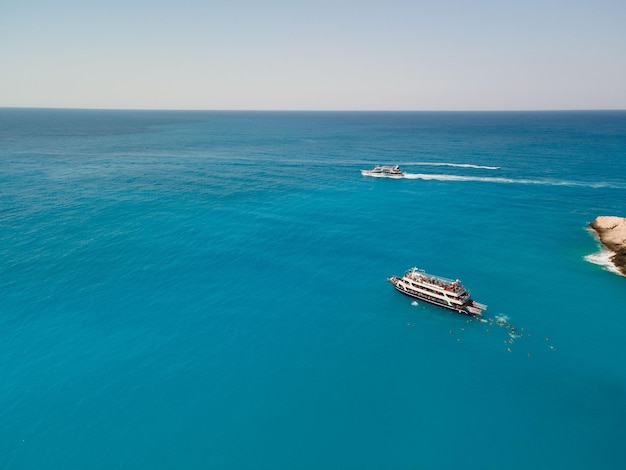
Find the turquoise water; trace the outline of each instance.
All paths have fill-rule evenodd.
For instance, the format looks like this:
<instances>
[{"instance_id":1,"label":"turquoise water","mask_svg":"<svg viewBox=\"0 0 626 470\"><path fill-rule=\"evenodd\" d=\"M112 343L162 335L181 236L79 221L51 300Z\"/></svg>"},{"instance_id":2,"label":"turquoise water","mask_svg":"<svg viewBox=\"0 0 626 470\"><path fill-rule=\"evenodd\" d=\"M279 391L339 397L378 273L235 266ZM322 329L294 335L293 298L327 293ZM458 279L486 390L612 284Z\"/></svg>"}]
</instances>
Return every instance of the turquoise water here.
<instances>
[{"instance_id":1,"label":"turquoise water","mask_svg":"<svg viewBox=\"0 0 626 470\"><path fill-rule=\"evenodd\" d=\"M626 279L584 260L600 248L585 226L598 215L626 215L626 112L460 113L317 113L79 111L0 109L0 424L0 468L338 468L623 468L626 409L626 366L623 335L626 330ZM490 305L484 323L400 296L385 279L415 265L437 275L462 279L477 301ZM359 170L377 164L399 164L409 176L401 181L362 177ZM511 325L523 336L511 338Z\"/></svg>"}]
</instances>

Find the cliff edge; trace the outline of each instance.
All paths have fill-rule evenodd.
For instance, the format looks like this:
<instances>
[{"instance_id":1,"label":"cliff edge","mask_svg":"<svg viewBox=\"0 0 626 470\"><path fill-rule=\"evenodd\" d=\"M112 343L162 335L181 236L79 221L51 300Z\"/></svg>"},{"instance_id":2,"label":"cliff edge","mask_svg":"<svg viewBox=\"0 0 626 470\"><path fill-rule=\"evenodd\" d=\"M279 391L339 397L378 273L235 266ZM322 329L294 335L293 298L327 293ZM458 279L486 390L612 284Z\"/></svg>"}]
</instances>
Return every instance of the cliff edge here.
<instances>
[{"instance_id":1,"label":"cliff edge","mask_svg":"<svg viewBox=\"0 0 626 470\"><path fill-rule=\"evenodd\" d=\"M611 216L599 216L594 221L589 224L590 228L596 232L600 241L612 254L610 260L622 274L626 276L626 218Z\"/></svg>"}]
</instances>

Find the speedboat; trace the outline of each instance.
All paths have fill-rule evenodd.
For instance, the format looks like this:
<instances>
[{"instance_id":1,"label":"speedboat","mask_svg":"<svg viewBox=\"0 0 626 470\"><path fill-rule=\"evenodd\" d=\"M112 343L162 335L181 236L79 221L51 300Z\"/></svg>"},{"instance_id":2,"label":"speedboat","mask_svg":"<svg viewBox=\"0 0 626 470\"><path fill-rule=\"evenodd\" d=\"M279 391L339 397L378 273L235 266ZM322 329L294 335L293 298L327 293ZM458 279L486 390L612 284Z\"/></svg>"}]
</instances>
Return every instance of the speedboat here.
<instances>
[{"instance_id":1,"label":"speedboat","mask_svg":"<svg viewBox=\"0 0 626 470\"><path fill-rule=\"evenodd\" d=\"M377 165L371 170L361 170L361 174L364 176L378 177L395 178L400 178L404 177L404 173L400 169L398 165L392 166L383 166Z\"/></svg>"}]
</instances>

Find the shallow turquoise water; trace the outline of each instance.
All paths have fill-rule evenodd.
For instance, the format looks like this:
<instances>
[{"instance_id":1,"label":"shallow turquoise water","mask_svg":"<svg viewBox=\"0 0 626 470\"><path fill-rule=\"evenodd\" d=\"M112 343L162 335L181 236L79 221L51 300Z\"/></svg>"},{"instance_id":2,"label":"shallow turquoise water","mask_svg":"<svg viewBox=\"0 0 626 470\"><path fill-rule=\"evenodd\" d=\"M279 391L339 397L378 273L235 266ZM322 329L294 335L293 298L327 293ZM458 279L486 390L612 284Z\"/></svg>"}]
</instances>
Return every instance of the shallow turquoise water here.
<instances>
[{"instance_id":1,"label":"shallow turquoise water","mask_svg":"<svg viewBox=\"0 0 626 470\"><path fill-rule=\"evenodd\" d=\"M70 111L0 109L0 284L1 306L0 467L11 468L452 468L463 465L485 468L621 468L626 406L626 368L622 346L626 322L626 279L583 260L599 248L585 226L598 215L626 215L626 112L508 113L301 113ZM415 265L439 275L462 279L478 301L488 304L487 320L504 314L523 336L510 342L509 329L418 304L396 293L386 279ZM361 177L359 170L378 164L400 164L410 178L390 180Z\"/></svg>"}]
</instances>

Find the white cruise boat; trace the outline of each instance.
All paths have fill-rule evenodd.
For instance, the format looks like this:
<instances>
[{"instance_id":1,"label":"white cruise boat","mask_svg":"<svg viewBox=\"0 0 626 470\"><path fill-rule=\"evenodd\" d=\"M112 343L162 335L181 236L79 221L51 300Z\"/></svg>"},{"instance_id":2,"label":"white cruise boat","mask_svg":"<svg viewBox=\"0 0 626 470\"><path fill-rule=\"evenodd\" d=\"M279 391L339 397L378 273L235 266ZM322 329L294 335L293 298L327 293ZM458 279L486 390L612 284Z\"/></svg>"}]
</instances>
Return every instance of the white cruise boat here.
<instances>
[{"instance_id":1,"label":"white cruise boat","mask_svg":"<svg viewBox=\"0 0 626 470\"><path fill-rule=\"evenodd\" d=\"M471 299L471 293L462 285L458 279L454 281L441 277L428 274L415 267L407 271L402 277L393 276L387 279L401 293L413 298L417 299L464 314L480 316L487 306L476 302Z\"/></svg>"},{"instance_id":2,"label":"white cruise boat","mask_svg":"<svg viewBox=\"0 0 626 470\"><path fill-rule=\"evenodd\" d=\"M361 170L361 174L364 176L380 177L393 178L404 178L404 173L400 169L398 165L392 166L383 166L377 165L371 170Z\"/></svg>"}]
</instances>

